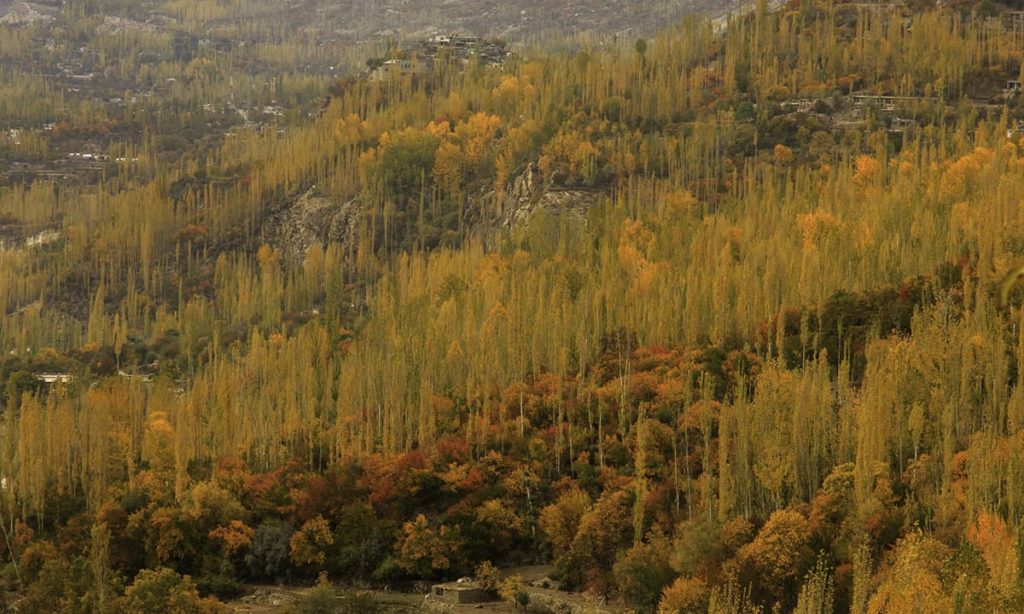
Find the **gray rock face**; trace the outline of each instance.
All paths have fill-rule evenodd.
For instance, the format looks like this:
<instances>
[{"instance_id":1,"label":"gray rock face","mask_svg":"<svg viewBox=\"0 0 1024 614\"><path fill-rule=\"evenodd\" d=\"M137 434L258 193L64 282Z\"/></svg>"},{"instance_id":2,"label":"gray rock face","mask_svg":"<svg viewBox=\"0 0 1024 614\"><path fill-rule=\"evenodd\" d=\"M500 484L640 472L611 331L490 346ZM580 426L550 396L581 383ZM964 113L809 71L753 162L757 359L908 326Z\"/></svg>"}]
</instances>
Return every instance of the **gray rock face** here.
<instances>
[{"instance_id":1,"label":"gray rock face","mask_svg":"<svg viewBox=\"0 0 1024 614\"><path fill-rule=\"evenodd\" d=\"M357 234L357 226L359 215L362 210L362 204L360 200L356 199L352 199L342 204L332 218L328 234L328 238L329 242L347 246L351 245L355 241Z\"/></svg>"},{"instance_id":2,"label":"gray rock face","mask_svg":"<svg viewBox=\"0 0 1024 614\"><path fill-rule=\"evenodd\" d=\"M492 204L498 198L500 207L483 207L483 211L499 209L500 213L496 219L482 221L482 231L485 236L490 232L499 232L511 230L522 225L539 212L559 214L568 214L583 219L589 210L598 200L602 193L596 190L556 187L545 185L543 177L536 165L530 164L524 172L513 180L505 192L500 194L493 192L483 197Z\"/></svg>"},{"instance_id":3,"label":"gray rock face","mask_svg":"<svg viewBox=\"0 0 1024 614\"><path fill-rule=\"evenodd\" d=\"M317 194L312 188L300 196L290 205L276 212L269 218L266 230L268 242L280 250L286 262L290 265L301 264L310 248L315 244L325 245L331 237L339 211L344 208L331 200Z\"/></svg>"},{"instance_id":4,"label":"gray rock face","mask_svg":"<svg viewBox=\"0 0 1024 614\"><path fill-rule=\"evenodd\" d=\"M583 222L588 211L602 195L602 191L547 186L539 169L531 163L524 172L514 178L504 192L481 190L467 202L466 224L470 234L489 243L501 235L523 225L540 212L573 216ZM364 203L357 197L342 203L321 195L313 188L300 195L291 203L270 215L264 230L266 241L281 251L286 263L291 266L301 265L309 249L315 244L325 246L329 243L338 244L346 254L353 254L359 234L359 225Z\"/></svg>"}]
</instances>

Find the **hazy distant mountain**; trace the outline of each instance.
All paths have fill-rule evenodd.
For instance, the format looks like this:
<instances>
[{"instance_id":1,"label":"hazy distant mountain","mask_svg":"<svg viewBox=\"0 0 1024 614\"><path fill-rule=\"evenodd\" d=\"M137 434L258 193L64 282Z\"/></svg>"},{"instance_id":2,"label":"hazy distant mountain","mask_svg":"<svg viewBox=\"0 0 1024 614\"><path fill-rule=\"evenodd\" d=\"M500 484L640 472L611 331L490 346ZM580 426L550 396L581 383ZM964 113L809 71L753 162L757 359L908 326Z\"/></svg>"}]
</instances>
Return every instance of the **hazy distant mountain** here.
<instances>
[{"instance_id":1,"label":"hazy distant mountain","mask_svg":"<svg viewBox=\"0 0 1024 614\"><path fill-rule=\"evenodd\" d=\"M462 29L476 34L502 36L515 39L529 38L554 32L571 33L585 31L650 33L690 13L701 12L716 14L743 4L735 0L514 0L503 2L488 0L347 0L339 2L315 0L318 15L327 16L331 22L342 23L351 20L350 30L372 33L424 34L434 30Z\"/></svg>"},{"instance_id":2,"label":"hazy distant mountain","mask_svg":"<svg viewBox=\"0 0 1024 614\"><path fill-rule=\"evenodd\" d=\"M383 36L420 36L440 32L462 31L478 35L500 36L512 40L571 35L582 32L618 33L623 35L650 34L690 13L719 14L745 4L740 0L343 0L255 0L237 4L228 12L218 2L186 4L158 0L83 0L82 4L91 12L168 25L168 17L175 20L200 16L212 35L225 26L246 28L256 21L272 24L290 35L311 36L320 40L334 38L366 41ZM62 5L51 0L0 0L0 19L19 24L51 17Z\"/></svg>"},{"instance_id":3,"label":"hazy distant mountain","mask_svg":"<svg viewBox=\"0 0 1024 614\"><path fill-rule=\"evenodd\" d=\"M50 11L43 7L39 6L34 6L30 3L11 0L0 0L0 25L21 25L41 21L47 21L53 18Z\"/></svg>"}]
</instances>

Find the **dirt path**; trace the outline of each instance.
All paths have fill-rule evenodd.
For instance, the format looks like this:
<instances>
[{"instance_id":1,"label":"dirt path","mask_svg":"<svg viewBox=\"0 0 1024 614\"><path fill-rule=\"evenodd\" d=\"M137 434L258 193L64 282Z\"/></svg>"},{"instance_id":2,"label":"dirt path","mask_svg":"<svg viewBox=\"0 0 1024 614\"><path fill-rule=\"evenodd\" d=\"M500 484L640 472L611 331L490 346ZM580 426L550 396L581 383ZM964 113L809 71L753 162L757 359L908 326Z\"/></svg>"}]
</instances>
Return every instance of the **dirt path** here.
<instances>
[{"instance_id":1,"label":"dirt path","mask_svg":"<svg viewBox=\"0 0 1024 614\"><path fill-rule=\"evenodd\" d=\"M312 587L296 587L267 585L251 586L252 593L226 603L231 611L236 614L267 614L278 613L301 600L310 591ZM383 607L388 614L404 614L422 611L424 595L416 593L400 593L372 590L368 591Z\"/></svg>"},{"instance_id":2,"label":"dirt path","mask_svg":"<svg viewBox=\"0 0 1024 614\"><path fill-rule=\"evenodd\" d=\"M553 574L552 566L525 566L503 570L502 575L507 577L517 575L521 578L532 603L548 611L558 611L556 607L566 608L575 613L598 614L622 614L628 610L617 604L603 604L599 598L579 593L568 592L532 584L541 584ZM434 604L429 608L425 602L426 595L418 593L403 593L375 590L367 590L381 604L387 614L409 614L417 612L432 612L458 614L521 614L523 610L501 601L473 604ZM226 604L234 614L266 614L279 613L296 603L310 591L310 587L299 587L264 585L251 586L251 593Z\"/></svg>"}]
</instances>

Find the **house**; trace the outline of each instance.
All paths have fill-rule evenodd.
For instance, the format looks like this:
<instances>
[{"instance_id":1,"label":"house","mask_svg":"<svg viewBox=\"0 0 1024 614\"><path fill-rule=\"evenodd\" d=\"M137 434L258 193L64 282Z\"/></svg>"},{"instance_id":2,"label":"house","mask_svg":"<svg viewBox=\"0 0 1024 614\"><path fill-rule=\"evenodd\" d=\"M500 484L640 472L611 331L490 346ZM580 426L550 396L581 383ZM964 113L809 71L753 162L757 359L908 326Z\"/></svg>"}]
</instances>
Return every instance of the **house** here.
<instances>
[{"instance_id":1,"label":"house","mask_svg":"<svg viewBox=\"0 0 1024 614\"><path fill-rule=\"evenodd\" d=\"M136 373L129 373L123 370L118 370L118 376L125 380L134 381L138 381L144 383L152 383L154 379L153 375L144 373L140 374Z\"/></svg>"},{"instance_id":2,"label":"house","mask_svg":"<svg viewBox=\"0 0 1024 614\"><path fill-rule=\"evenodd\" d=\"M409 59L392 59L386 61L378 68L371 73L371 80L383 80L391 78L412 76L421 74L427 71L422 63Z\"/></svg>"},{"instance_id":3,"label":"house","mask_svg":"<svg viewBox=\"0 0 1024 614\"><path fill-rule=\"evenodd\" d=\"M64 384L71 383L74 379L73 375L65 373L42 373L36 375L36 379L48 385L53 385L57 383Z\"/></svg>"},{"instance_id":4,"label":"house","mask_svg":"<svg viewBox=\"0 0 1024 614\"><path fill-rule=\"evenodd\" d=\"M911 119L897 117L893 117L889 128L889 132L900 133L912 130L916 126L916 122Z\"/></svg>"},{"instance_id":5,"label":"house","mask_svg":"<svg viewBox=\"0 0 1024 614\"><path fill-rule=\"evenodd\" d=\"M481 37L471 36L454 36L452 39L452 44L457 47L470 47L479 45L482 41Z\"/></svg>"},{"instance_id":6,"label":"house","mask_svg":"<svg viewBox=\"0 0 1024 614\"><path fill-rule=\"evenodd\" d=\"M851 98L854 108L863 108L869 106L874 106L886 112L892 112L896 110L897 105L907 105L935 101L935 97L907 96L883 95L872 95L860 93L862 94L853 94Z\"/></svg>"},{"instance_id":7,"label":"house","mask_svg":"<svg viewBox=\"0 0 1024 614\"><path fill-rule=\"evenodd\" d=\"M881 96L873 95L859 94L852 96L853 102L855 107L874 106L878 106L884 111L891 111L895 109L896 96Z\"/></svg>"},{"instance_id":8,"label":"house","mask_svg":"<svg viewBox=\"0 0 1024 614\"><path fill-rule=\"evenodd\" d=\"M1007 128L1006 135L1006 139L1012 139L1018 135L1024 134L1024 121L1017 120L1014 125Z\"/></svg>"},{"instance_id":9,"label":"house","mask_svg":"<svg viewBox=\"0 0 1024 614\"><path fill-rule=\"evenodd\" d=\"M1022 82L1019 80L1007 80L1004 87L1003 92L1007 94L1016 93L1022 91Z\"/></svg>"},{"instance_id":10,"label":"house","mask_svg":"<svg viewBox=\"0 0 1024 614\"><path fill-rule=\"evenodd\" d=\"M784 109L793 110L800 113L808 113L812 111L814 106L814 101L806 98L795 99L782 102L780 106Z\"/></svg>"},{"instance_id":11,"label":"house","mask_svg":"<svg viewBox=\"0 0 1024 614\"><path fill-rule=\"evenodd\" d=\"M44 230L26 239L25 243L27 247L45 246L58 241L61 237L61 232L53 229L47 229L49 230Z\"/></svg>"},{"instance_id":12,"label":"house","mask_svg":"<svg viewBox=\"0 0 1024 614\"><path fill-rule=\"evenodd\" d=\"M450 582L434 585L431 589L431 598L450 604L472 604L488 602L494 600L494 594L490 591L481 588L472 582Z\"/></svg>"}]
</instances>

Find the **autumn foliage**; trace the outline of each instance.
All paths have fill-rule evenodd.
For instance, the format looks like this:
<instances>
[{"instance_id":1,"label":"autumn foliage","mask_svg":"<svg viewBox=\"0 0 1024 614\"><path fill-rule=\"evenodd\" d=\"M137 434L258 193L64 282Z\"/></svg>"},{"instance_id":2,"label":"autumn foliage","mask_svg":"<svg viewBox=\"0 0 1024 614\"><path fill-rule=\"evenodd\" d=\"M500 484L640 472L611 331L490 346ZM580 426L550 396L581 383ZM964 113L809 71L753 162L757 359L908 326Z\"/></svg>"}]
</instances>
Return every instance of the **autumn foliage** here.
<instances>
[{"instance_id":1,"label":"autumn foliage","mask_svg":"<svg viewBox=\"0 0 1024 614\"><path fill-rule=\"evenodd\" d=\"M16 248L0 247L0 522L6 530L0 584L17 594L20 611L217 612L248 583L321 581L317 594L331 599L327 579L401 589L472 574L522 607L531 589L497 569L550 563L557 583L646 612L1013 612L1024 604L1024 415L1022 290L1000 283L1024 261L1024 160L1021 95L1002 89L1019 78L1024 43L1012 14L933 8L791 2L774 11L762 2L724 28L693 18L640 45L618 41L570 53L527 53L498 67L475 62L399 80L353 79L284 132L245 130L171 164L152 159L147 171L76 186L40 181L0 186L0 229L18 227ZM28 245L29 230L58 232L53 243ZM196 58L188 73L198 80L215 68Z\"/></svg>"}]
</instances>

